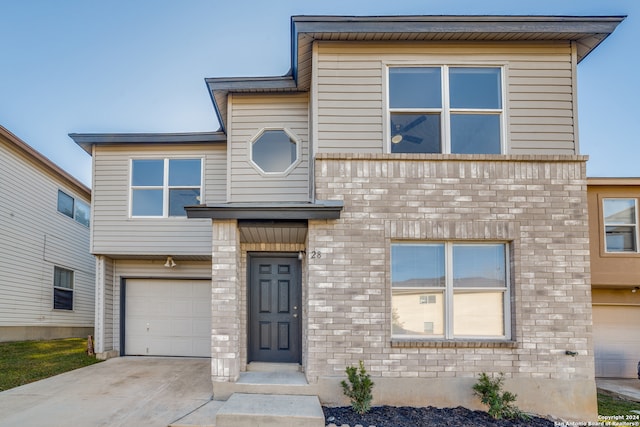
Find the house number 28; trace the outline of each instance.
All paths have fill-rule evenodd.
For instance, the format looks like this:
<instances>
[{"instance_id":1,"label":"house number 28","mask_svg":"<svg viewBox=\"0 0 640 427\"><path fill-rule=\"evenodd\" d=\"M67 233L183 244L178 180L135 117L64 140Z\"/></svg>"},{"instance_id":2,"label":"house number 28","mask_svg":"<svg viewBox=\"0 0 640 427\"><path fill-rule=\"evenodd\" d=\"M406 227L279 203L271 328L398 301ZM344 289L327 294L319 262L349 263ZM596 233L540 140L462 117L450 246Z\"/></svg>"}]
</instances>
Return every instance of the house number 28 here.
<instances>
[{"instance_id":1,"label":"house number 28","mask_svg":"<svg viewBox=\"0 0 640 427\"><path fill-rule=\"evenodd\" d=\"M315 251L315 250L310 252L310 258L313 259L318 259L322 258L322 252L320 251Z\"/></svg>"}]
</instances>

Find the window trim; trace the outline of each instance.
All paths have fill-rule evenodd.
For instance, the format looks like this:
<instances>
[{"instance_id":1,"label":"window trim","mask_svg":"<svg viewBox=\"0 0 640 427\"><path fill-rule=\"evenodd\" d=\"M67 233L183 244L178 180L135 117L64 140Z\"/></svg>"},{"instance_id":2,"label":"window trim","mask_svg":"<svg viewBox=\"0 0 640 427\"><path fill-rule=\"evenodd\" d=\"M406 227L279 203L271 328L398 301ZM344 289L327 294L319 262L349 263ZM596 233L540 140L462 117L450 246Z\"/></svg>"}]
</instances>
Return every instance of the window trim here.
<instances>
[{"instance_id":1,"label":"window trim","mask_svg":"<svg viewBox=\"0 0 640 427\"><path fill-rule=\"evenodd\" d=\"M628 197L601 197L601 201L599 204L602 221L601 233L602 237L602 249L604 254L618 256L633 255L640 254L640 244L639 240L640 234L640 215L638 211L638 198L630 196ZM635 251L609 251L607 245L607 234L606 230L607 226L604 208L607 200L634 200L635 224L614 224L621 226L630 226L634 227Z\"/></svg>"},{"instance_id":2,"label":"window trim","mask_svg":"<svg viewBox=\"0 0 640 427\"><path fill-rule=\"evenodd\" d=\"M249 139L247 149L247 155L249 164L259 173L263 176L268 177L285 177L291 174L291 173L301 162L301 156L302 152L301 148L302 140L292 131L286 127L263 127L251 138ZM296 151L296 160L289 165L283 172L268 172L263 170L253 159L253 144L267 131L282 131L289 136L289 138L295 141Z\"/></svg>"},{"instance_id":3,"label":"window trim","mask_svg":"<svg viewBox=\"0 0 640 427\"><path fill-rule=\"evenodd\" d=\"M200 188L200 204L205 204L204 196L205 192L205 156L191 156L187 155L177 156L150 156L137 156L129 158L129 172L128 185L129 189L128 202L128 215L130 219L157 219L162 218L183 219L187 219L186 212L184 216L169 216L169 195L172 188ZM200 160L200 186L169 186L169 160ZM134 186L132 181L133 179L133 162L137 160L163 160L163 186ZM133 193L135 189L158 189L162 190L163 208L163 215L133 215Z\"/></svg>"},{"instance_id":4,"label":"window trim","mask_svg":"<svg viewBox=\"0 0 640 427\"><path fill-rule=\"evenodd\" d=\"M508 68L506 63L478 62L473 61L444 63L387 61L383 64L384 78L384 104L385 108L384 119L384 133L385 137L384 148L385 152L391 154L408 154L406 153L392 153L391 116L392 112L403 113L440 113L441 140L439 153L412 153L416 154L459 154L451 152L451 112L458 113L466 113L494 115L498 113L500 120L500 153L495 155L503 155L508 154L508 148L507 139L508 135L507 104L506 85ZM501 100L502 109L467 109L450 107L449 68L500 68ZM442 104L441 108L390 108L390 92L389 69L394 68L435 68L440 67L441 73L441 82ZM482 153L475 153L479 155L487 155Z\"/></svg>"},{"instance_id":5,"label":"window trim","mask_svg":"<svg viewBox=\"0 0 640 427\"><path fill-rule=\"evenodd\" d=\"M390 242L389 251L389 266L390 318L389 329L392 342L510 342L512 338L512 306L511 297L513 284L512 279L512 250L510 242L496 240L478 241L474 240L424 241L416 241L398 240ZM480 292L497 291L503 292L503 336L453 335L454 302L453 269L453 249L454 245L504 245L505 288L487 287L461 288ZM443 334L430 336L420 335L393 335L393 294L393 289L421 289L437 291L441 291L444 298L443 305ZM409 288L403 287L394 288L391 267L393 262L391 249L395 245L444 245L445 279L444 287L419 288L413 287Z\"/></svg>"},{"instance_id":6,"label":"window trim","mask_svg":"<svg viewBox=\"0 0 640 427\"><path fill-rule=\"evenodd\" d=\"M53 287L52 296L52 309L56 311L60 311L67 312L75 310L75 271L70 269L54 265L53 275L52 280ZM71 292L71 308L55 308L55 296L56 290ZM62 270L71 274L71 287L69 288L56 285L56 270Z\"/></svg>"}]
</instances>

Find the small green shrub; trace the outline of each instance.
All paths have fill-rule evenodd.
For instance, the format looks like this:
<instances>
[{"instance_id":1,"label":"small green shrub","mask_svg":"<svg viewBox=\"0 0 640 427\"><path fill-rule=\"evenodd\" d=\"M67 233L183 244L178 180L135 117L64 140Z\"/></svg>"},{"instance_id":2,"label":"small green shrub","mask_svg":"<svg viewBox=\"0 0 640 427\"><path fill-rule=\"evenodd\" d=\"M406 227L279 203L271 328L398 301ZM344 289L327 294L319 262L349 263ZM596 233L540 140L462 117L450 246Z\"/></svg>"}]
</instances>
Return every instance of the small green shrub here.
<instances>
[{"instance_id":1,"label":"small green shrub","mask_svg":"<svg viewBox=\"0 0 640 427\"><path fill-rule=\"evenodd\" d=\"M502 391L504 380L504 373L500 373L498 377L491 378L485 373L481 373L477 383L473 386L474 394L480 397L482 403L489 407L488 413L495 419L508 419L512 420L517 419L526 420L530 417L513 404L516 401L517 395L507 391Z\"/></svg>"},{"instance_id":2,"label":"small green shrub","mask_svg":"<svg viewBox=\"0 0 640 427\"><path fill-rule=\"evenodd\" d=\"M374 384L367 373L362 360L359 360L359 368L352 366L348 366L346 369L346 373L350 384L343 380L341 384L344 394L351 399L351 406L354 411L361 415L366 413L371 409L372 391Z\"/></svg>"}]
</instances>

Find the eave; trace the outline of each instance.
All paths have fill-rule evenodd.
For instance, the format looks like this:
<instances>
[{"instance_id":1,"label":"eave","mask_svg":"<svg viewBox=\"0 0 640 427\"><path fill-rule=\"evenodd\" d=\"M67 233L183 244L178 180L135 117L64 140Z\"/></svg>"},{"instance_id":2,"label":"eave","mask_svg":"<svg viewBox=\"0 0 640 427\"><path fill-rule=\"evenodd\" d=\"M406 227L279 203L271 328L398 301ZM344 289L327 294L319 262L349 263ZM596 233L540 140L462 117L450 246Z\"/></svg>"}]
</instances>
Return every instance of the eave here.
<instances>
[{"instance_id":1,"label":"eave","mask_svg":"<svg viewBox=\"0 0 640 427\"><path fill-rule=\"evenodd\" d=\"M226 220L230 219L260 221L270 220L279 221L286 221L336 219L340 219L340 213L345 205L340 201L317 201L314 203L233 203L201 205L185 207L188 218L207 218L215 220Z\"/></svg>"},{"instance_id":2,"label":"eave","mask_svg":"<svg viewBox=\"0 0 640 427\"><path fill-rule=\"evenodd\" d=\"M150 145L203 144L222 143L226 143L226 135L221 132L192 132L190 133L91 133L87 134L75 133L68 134L76 144L83 148L87 153L92 154L92 147L95 145L105 146L106 145L125 145L123 144Z\"/></svg>"},{"instance_id":3,"label":"eave","mask_svg":"<svg viewBox=\"0 0 640 427\"><path fill-rule=\"evenodd\" d=\"M626 16L372 16L366 17L344 16L293 16L291 20L291 73L281 77L236 78L211 78L206 80L220 125L220 131L225 132L227 120L227 98L229 93L305 92L310 89L312 63L311 59L313 42L320 41L497 41L503 42L520 41L564 41L576 43L578 63L616 29Z\"/></svg>"},{"instance_id":4,"label":"eave","mask_svg":"<svg viewBox=\"0 0 640 427\"><path fill-rule=\"evenodd\" d=\"M29 159L35 164L40 166L44 170L57 177L68 185L88 200L91 200L91 189L57 165L52 161L2 126L0 126L0 141L4 141L14 149Z\"/></svg>"}]
</instances>

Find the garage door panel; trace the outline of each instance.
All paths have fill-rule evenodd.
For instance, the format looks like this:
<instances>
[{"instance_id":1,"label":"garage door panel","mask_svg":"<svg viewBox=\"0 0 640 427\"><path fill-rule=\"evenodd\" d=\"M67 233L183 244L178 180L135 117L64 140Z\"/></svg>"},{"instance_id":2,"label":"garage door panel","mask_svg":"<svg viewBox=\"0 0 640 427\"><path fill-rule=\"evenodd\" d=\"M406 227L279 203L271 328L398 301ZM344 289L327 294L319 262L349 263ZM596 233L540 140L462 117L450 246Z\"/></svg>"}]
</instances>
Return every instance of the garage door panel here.
<instances>
[{"instance_id":1,"label":"garage door panel","mask_svg":"<svg viewBox=\"0 0 640 427\"><path fill-rule=\"evenodd\" d=\"M175 280L128 279L126 285L125 306L125 353L132 355L175 356L187 356L210 357L211 353L211 285L210 281L184 280Z\"/></svg>"},{"instance_id":2,"label":"garage door panel","mask_svg":"<svg viewBox=\"0 0 640 427\"><path fill-rule=\"evenodd\" d=\"M594 350L596 373L597 377L637 378L637 364L640 358L640 306L615 306L595 305L593 309L593 322Z\"/></svg>"}]
</instances>

